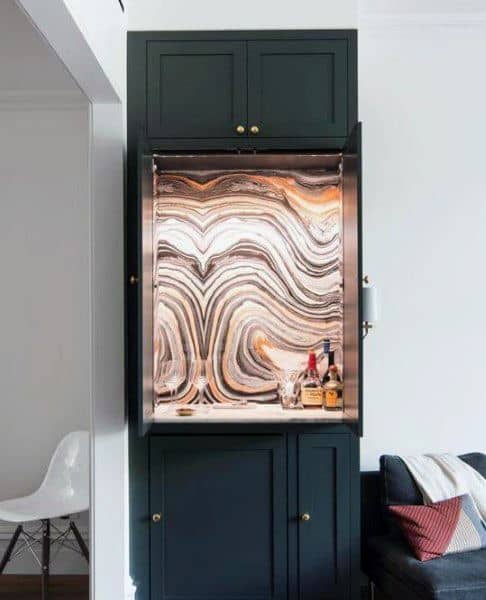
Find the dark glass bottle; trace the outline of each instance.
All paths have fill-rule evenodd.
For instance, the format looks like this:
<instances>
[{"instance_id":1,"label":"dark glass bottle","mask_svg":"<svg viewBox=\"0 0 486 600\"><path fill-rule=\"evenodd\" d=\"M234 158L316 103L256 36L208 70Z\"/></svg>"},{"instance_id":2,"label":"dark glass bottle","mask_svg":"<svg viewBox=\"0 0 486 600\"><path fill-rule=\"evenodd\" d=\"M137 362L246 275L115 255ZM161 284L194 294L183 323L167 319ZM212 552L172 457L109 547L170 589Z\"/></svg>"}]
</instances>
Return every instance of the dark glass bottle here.
<instances>
[{"instance_id":1,"label":"dark glass bottle","mask_svg":"<svg viewBox=\"0 0 486 600\"><path fill-rule=\"evenodd\" d=\"M328 358L326 371L324 373L321 380L322 386L326 386L324 385L331 380L331 367L336 367L336 378L338 383L342 383L342 379L339 373L335 364L335 351L330 349L330 344L328 344L329 340L324 340L324 352L327 354ZM340 399L342 396L342 385L339 390Z\"/></svg>"},{"instance_id":2,"label":"dark glass bottle","mask_svg":"<svg viewBox=\"0 0 486 600\"><path fill-rule=\"evenodd\" d=\"M335 365L335 355L334 350L330 350L330 345L328 340L324 340L324 353L327 354L327 366L322 378L322 383L323 385L330 380L330 367Z\"/></svg>"}]
</instances>

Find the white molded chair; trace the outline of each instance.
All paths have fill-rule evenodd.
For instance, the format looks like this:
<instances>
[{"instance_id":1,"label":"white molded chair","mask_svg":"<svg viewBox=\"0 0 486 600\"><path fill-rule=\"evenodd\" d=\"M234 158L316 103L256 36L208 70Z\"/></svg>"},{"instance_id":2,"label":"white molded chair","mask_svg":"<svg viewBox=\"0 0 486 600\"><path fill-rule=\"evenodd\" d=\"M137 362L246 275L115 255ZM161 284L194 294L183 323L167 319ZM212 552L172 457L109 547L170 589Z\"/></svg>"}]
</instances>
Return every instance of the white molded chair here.
<instances>
[{"instance_id":1,"label":"white molded chair","mask_svg":"<svg viewBox=\"0 0 486 600\"><path fill-rule=\"evenodd\" d=\"M43 481L38 490L31 495L0 502L0 520L19 523L0 563L0 575L10 560L19 536L25 544L18 550L17 555L24 550L33 550L36 544L42 544L42 599L47 600L50 559L50 546L55 542L68 546L68 535L72 532L81 552L89 563L89 554L88 549L77 527L70 517L75 514L89 510L89 431L76 431L68 434L62 439L54 453ZM69 520L69 526L62 532L52 524L56 532L55 538L51 543L51 519L62 518ZM41 521L41 526L37 532L31 533L24 530L23 523ZM35 535L42 531L42 539L38 540Z\"/></svg>"}]
</instances>

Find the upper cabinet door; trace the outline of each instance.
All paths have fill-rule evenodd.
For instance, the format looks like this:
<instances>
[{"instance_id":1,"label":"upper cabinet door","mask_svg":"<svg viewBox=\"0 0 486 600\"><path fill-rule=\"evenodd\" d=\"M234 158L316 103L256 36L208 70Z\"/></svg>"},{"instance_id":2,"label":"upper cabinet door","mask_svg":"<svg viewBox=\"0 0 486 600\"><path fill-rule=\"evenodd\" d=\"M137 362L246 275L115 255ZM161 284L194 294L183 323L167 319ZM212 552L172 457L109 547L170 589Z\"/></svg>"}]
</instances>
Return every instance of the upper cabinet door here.
<instances>
[{"instance_id":1,"label":"upper cabinet door","mask_svg":"<svg viewBox=\"0 0 486 600\"><path fill-rule=\"evenodd\" d=\"M248 42L248 124L251 135L268 138L287 138L300 137L307 138L346 137L348 127L348 39L329 39L328 40L262 41Z\"/></svg>"},{"instance_id":2,"label":"upper cabinet door","mask_svg":"<svg viewBox=\"0 0 486 600\"><path fill-rule=\"evenodd\" d=\"M162 42L149 42L147 46L147 78L147 127L149 138L222 138L239 137L246 132L247 111L246 102L246 44L242 41L166 41ZM245 127L245 132L238 133L238 126Z\"/></svg>"}]
</instances>

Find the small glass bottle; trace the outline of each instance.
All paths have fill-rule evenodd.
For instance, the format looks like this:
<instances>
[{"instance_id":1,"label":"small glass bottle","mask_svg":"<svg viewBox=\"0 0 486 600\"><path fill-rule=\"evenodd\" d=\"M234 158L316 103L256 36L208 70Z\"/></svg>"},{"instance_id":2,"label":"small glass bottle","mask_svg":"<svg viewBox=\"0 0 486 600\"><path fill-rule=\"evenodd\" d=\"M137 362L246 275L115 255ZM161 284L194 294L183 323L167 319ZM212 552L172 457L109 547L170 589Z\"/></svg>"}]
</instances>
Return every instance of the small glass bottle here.
<instances>
[{"instance_id":1,"label":"small glass bottle","mask_svg":"<svg viewBox=\"0 0 486 600\"><path fill-rule=\"evenodd\" d=\"M324 408L329 411L339 411L343 409L343 404L342 383L339 379L338 371L336 365L330 365L329 370L329 378L323 386L324 402Z\"/></svg>"},{"instance_id":2,"label":"small glass bottle","mask_svg":"<svg viewBox=\"0 0 486 600\"><path fill-rule=\"evenodd\" d=\"M301 384L300 390L301 396L301 402L304 408L322 408L323 402L323 392L316 364L316 356L315 352L309 352L308 363L307 369Z\"/></svg>"}]
</instances>

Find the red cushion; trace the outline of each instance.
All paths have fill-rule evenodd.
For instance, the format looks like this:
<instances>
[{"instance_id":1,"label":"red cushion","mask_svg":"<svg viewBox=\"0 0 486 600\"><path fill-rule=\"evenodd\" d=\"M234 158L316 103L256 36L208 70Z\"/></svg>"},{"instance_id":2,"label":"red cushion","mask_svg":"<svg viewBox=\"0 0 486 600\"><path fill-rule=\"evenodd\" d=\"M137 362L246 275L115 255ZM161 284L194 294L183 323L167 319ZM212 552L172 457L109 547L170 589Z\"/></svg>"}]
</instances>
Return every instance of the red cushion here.
<instances>
[{"instance_id":1,"label":"red cushion","mask_svg":"<svg viewBox=\"0 0 486 600\"><path fill-rule=\"evenodd\" d=\"M461 497L456 497L451 499L424 506L420 505L390 506L389 509L395 516L416 557L423 562L443 555L446 551L457 526L461 511Z\"/></svg>"}]
</instances>

